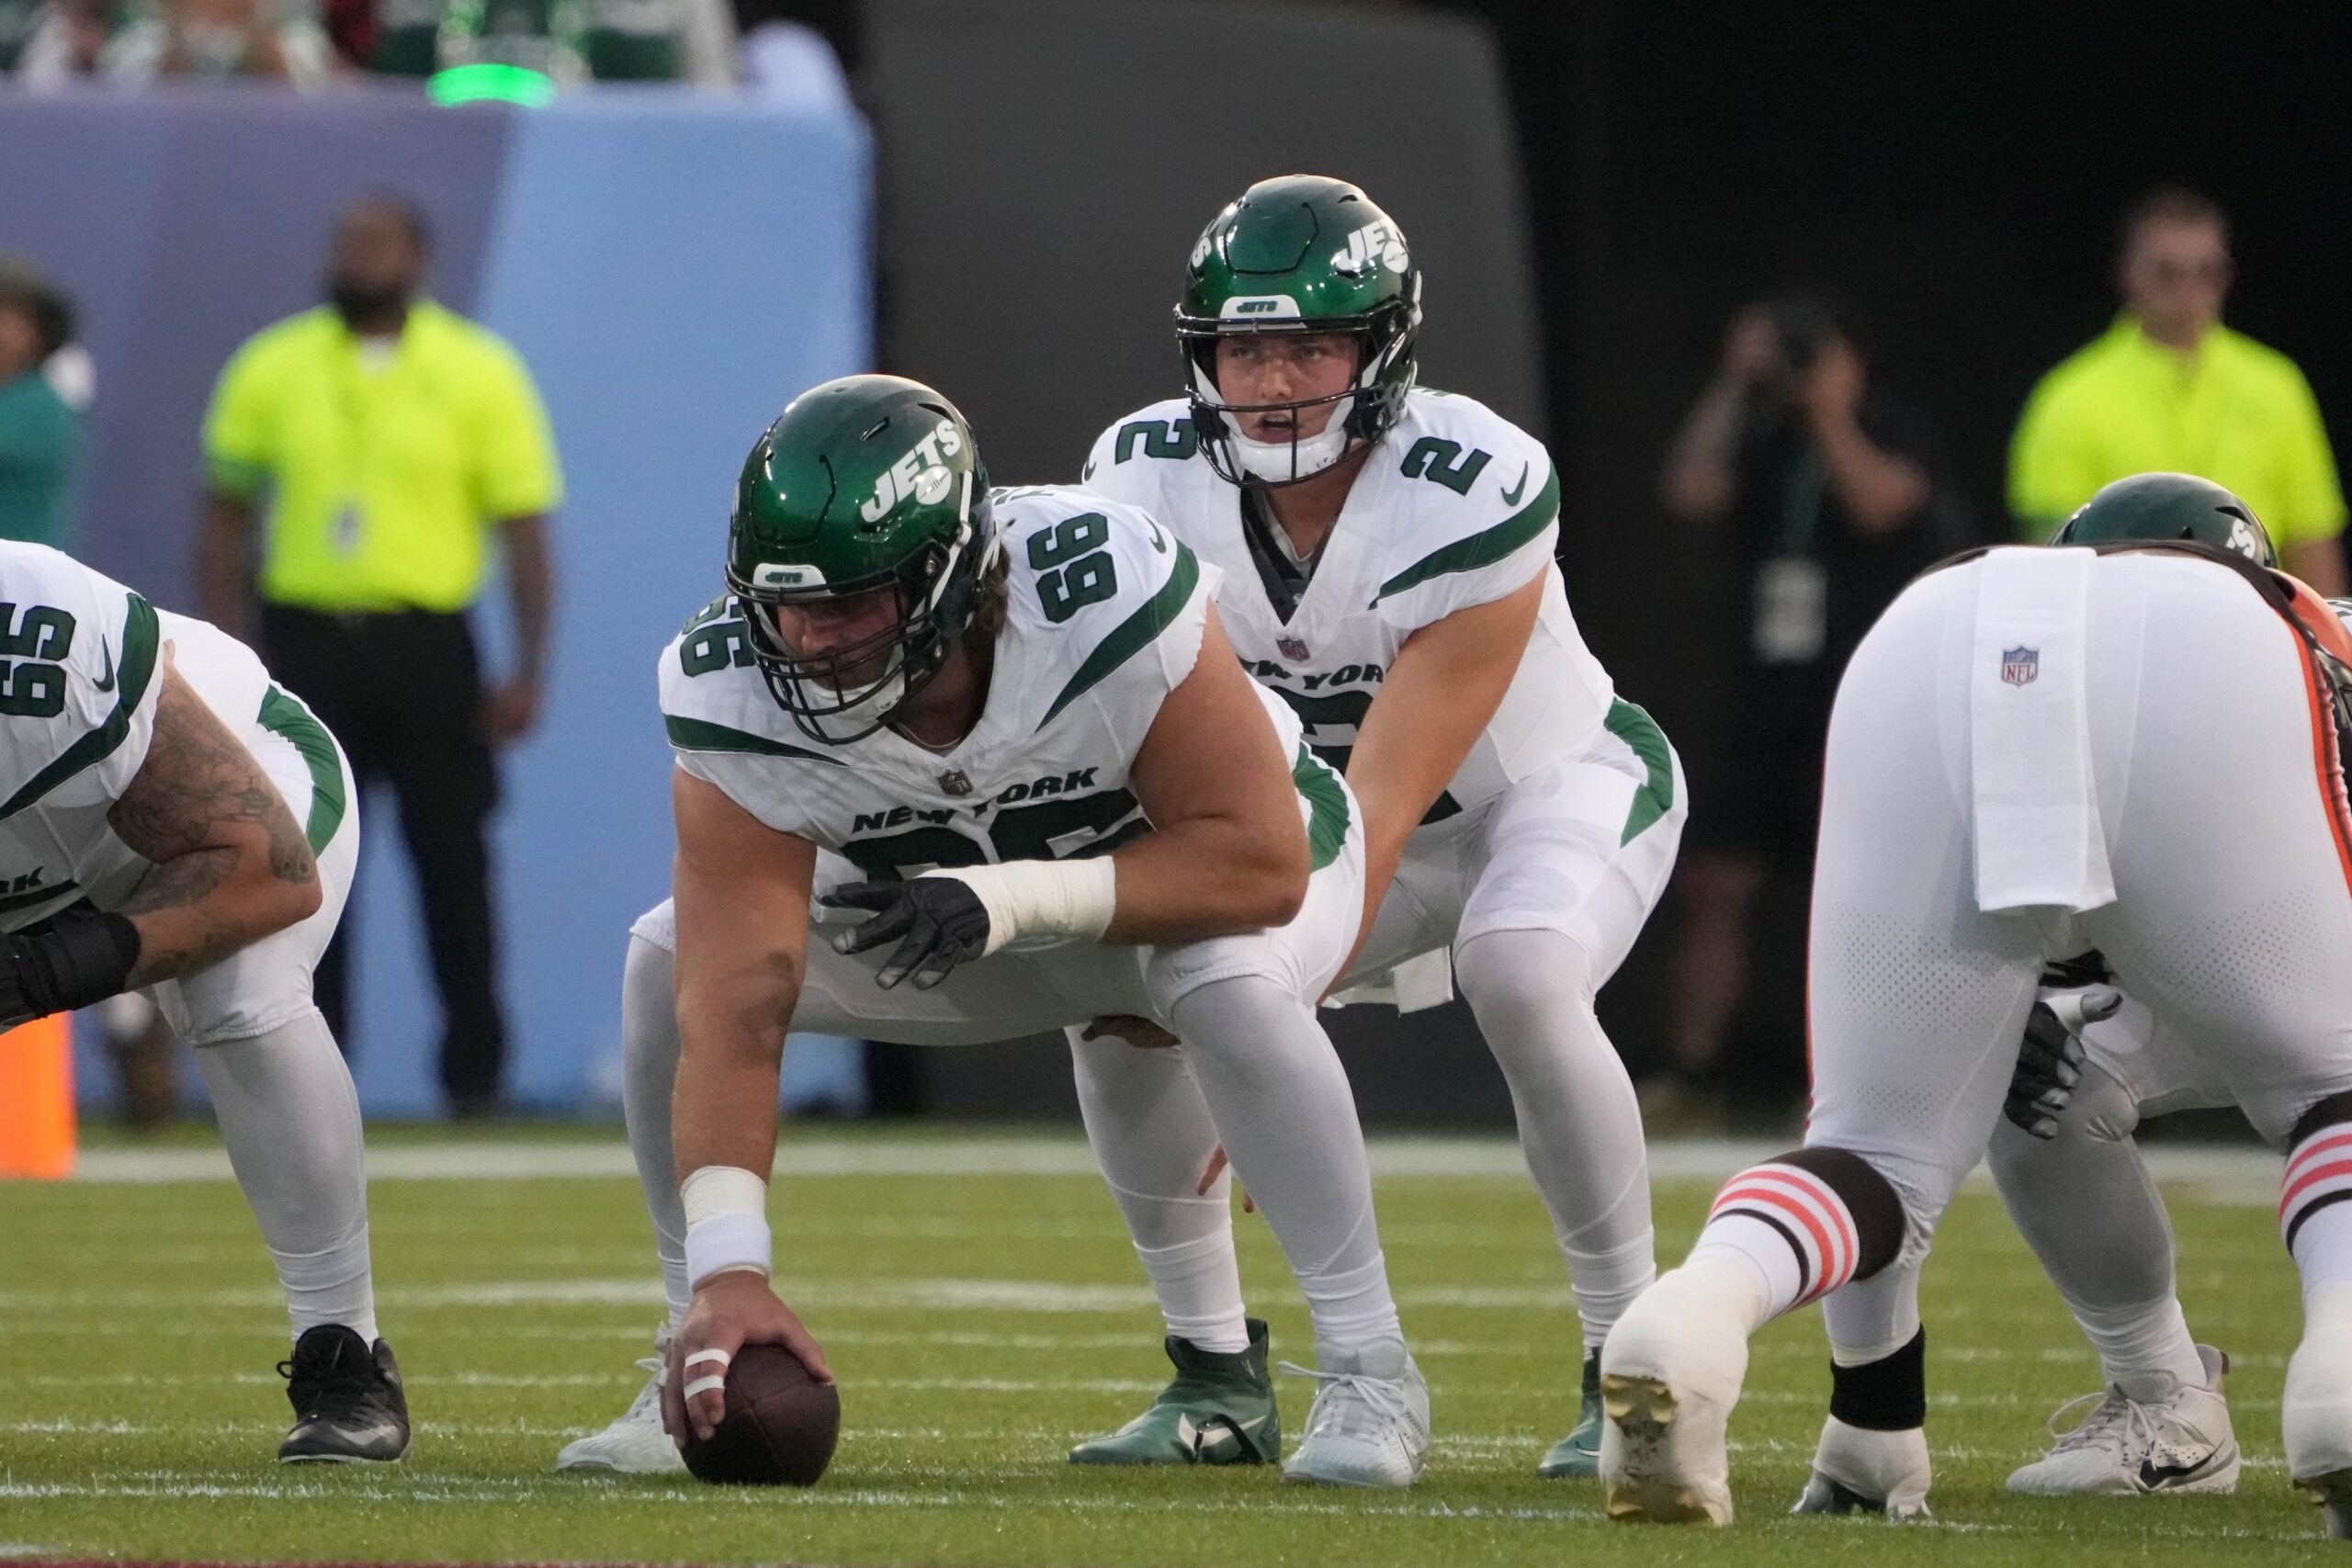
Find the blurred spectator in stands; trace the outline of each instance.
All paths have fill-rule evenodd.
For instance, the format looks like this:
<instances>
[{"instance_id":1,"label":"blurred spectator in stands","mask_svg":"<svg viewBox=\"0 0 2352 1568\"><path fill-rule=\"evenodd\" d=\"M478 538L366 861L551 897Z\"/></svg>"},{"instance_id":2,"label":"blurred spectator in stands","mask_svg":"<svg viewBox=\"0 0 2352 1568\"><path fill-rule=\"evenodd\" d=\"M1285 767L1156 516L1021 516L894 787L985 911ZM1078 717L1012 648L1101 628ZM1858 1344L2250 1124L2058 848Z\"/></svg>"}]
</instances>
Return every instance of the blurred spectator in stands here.
<instances>
[{"instance_id":1,"label":"blurred spectator in stands","mask_svg":"<svg viewBox=\"0 0 2352 1568\"><path fill-rule=\"evenodd\" d=\"M243 78L277 79L304 89L324 85L335 73L334 54L307 0L137 0L130 5L104 0L52 0L24 49L17 73L28 85L53 87L84 77L119 85L142 85L164 78L215 80Z\"/></svg>"},{"instance_id":2,"label":"blurred spectator in stands","mask_svg":"<svg viewBox=\"0 0 2352 1568\"><path fill-rule=\"evenodd\" d=\"M2317 405L2303 376L2290 358L2220 323L2233 269L2226 216L2211 198L2174 186L2153 192L2130 212L2123 227L2116 275L2125 307L2109 331L2048 372L2029 397L2010 450L2009 504L2020 535L2041 539L2104 484L2149 469L2186 471L2215 480L2247 500L2278 546L2285 568L2326 595L2346 592L2342 539L2346 510Z\"/></svg>"},{"instance_id":3,"label":"blurred spectator in stands","mask_svg":"<svg viewBox=\"0 0 2352 1568\"><path fill-rule=\"evenodd\" d=\"M568 85L592 81L673 81L716 88L732 87L737 74L735 23L728 0L379 0L368 68L379 73L423 76L451 66L487 62L525 66Z\"/></svg>"},{"instance_id":4,"label":"blurred spectator in stands","mask_svg":"<svg viewBox=\"0 0 2352 1568\"><path fill-rule=\"evenodd\" d=\"M127 20L125 6L111 0L0 0L0 70L12 71L17 82L28 87L49 89L96 76L107 41Z\"/></svg>"},{"instance_id":5,"label":"blurred spectator in stands","mask_svg":"<svg viewBox=\"0 0 2352 1568\"><path fill-rule=\"evenodd\" d=\"M1746 1101L1792 1101L1804 1084L1801 964L1758 963L1774 935L1754 918L1768 893L1794 886L1798 911L1811 874L1827 715L1843 663L1876 615L1917 570L1967 542L1966 513L1940 482L1934 434L1919 416L1872 382L1864 355L1833 303L1819 295L1795 294L1743 309L1730 324L1718 367L1672 444L1663 482L1664 505L1675 518L1724 530L1736 595L1717 653L1726 709L1712 784L1702 779L1677 878L1681 916L1670 1064L1676 1077L1651 1090L1660 1100L1724 1090Z\"/></svg>"},{"instance_id":6,"label":"blurred spectator in stands","mask_svg":"<svg viewBox=\"0 0 2352 1568\"><path fill-rule=\"evenodd\" d=\"M526 735L540 712L555 590L545 517L559 504L560 482L541 403L520 358L494 334L421 297L428 245L423 218L403 201L370 196L347 208L334 229L327 305L270 326L241 347L221 373L204 432L211 494L198 545L199 592L207 618L245 636L256 513L267 494L259 559L259 646L273 672L302 695L344 744L364 792L389 780L417 877L429 954L446 1017L439 1071L451 1110L467 1117L499 1108L506 1036L495 984L495 937L485 828L498 794L493 749ZM507 681L484 690L469 619L494 550L501 551L514 610L518 668ZM316 996L340 1039L347 1036L347 956L356 918L348 912L316 976Z\"/></svg>"},{"instance_id":7,"label":"blurred spectator in stands","mask_svg":"<svg viewBox=\"0 0 2352 1568\"><path fill-rule=\"evenodd\" d=\"M66 547L71 523L73 486L80 442L80 413L46 371L51 362L67 347L73 337L73 310L62 293L28 261L0 252L0 538Z\"/></svg>"}]
</instances>

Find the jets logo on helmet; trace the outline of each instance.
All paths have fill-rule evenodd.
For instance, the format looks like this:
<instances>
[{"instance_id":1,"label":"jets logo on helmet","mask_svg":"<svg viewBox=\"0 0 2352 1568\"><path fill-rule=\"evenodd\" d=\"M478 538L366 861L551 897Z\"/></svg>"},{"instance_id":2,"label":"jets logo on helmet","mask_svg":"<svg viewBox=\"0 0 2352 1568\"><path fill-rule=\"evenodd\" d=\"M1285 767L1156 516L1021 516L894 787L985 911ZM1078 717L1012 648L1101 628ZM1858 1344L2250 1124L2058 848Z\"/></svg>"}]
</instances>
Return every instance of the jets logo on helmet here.
<instances>
[{"instance_id":1,"label":"jets logo on helmet","mask_svg":"<svg viewBox=\"0 0 2352 1568\"><path fill-rule=\"evenodd\" d=\"M827 382L795 400L756 443L739 477L729 532L727 584L743 605L752 654L777 703L815 739L840 744L870 735L937 671L969 621L977 588L998 551L985 469L967 423L952 404L927 386L891 376L855 376ZM808 629L828 619L876 629L821 639Z\"/></svg>"},{"instance_id":2,"label":"jets logo on helmet","mask_svg":"<svg viewBox=\"0 0 2352 1568\"><path fill-rule=\"evenodd\" d=\"M1184 294L1176 310L1179 343L1185 355L1194 429L1212 468L1229 482L1283 485L1308 479L1383 436L1399 419L1417 374L1415 351L1420 321L1420 278L1400 227L1353 184L1323 176L1288 175L1256 183L1213 220L1192 250ZM1218 339L1246 333L1345 336L1356 359L1349 386L1335 394L1273 403L1237 403L1219 390L1216 367ZM1251 439L1238 416L1289 415L1287 434L1278 439ZM1328 411L1320 432L1302 436L1299 415L1312 410Z\"/></svg>"},{"instance_id":3,"label":"jets logo on helmet","mask_svg":"<svg viewBox=\"0 0 2352 1568\"><path fill-rule=\"evenodd\" d=\"M943 419L909 451L878 476L872 494L860 509L860 516L868 523L877 522L903 499L910 495L924 506L935 505L946 498L955 482L955 475L945 464L962 449L962 440L954 420Z\"/></svg>"},{"instance_id":4,"label":"jets logo on helmet","mask_svg":"<svg viewBox=\"0 0 2352 1568\"><path fill-rule=\"evenodd\" d=\"M1409 266L1409 257L1402 237L1385 219L1362 227L1349 236L1348 244L1331 257L1330 264L1334 270L1351 276L1358 276L1375 263L1401 273Z\"/></svg>"}]
</instances>

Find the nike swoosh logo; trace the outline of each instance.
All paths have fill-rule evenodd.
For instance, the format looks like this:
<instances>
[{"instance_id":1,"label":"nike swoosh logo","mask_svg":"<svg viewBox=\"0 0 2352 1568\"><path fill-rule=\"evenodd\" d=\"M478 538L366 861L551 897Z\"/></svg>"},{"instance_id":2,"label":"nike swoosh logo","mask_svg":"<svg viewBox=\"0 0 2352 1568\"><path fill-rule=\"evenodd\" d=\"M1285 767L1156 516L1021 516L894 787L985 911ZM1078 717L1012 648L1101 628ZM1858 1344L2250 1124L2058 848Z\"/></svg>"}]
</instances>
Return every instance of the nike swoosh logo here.
<instances>
[{"instance_id":1,"label":"nike swoosh logo","mask_svg":"<svg viewBox=\"0 0 2352 1568\"><path fill-rule=\"evenodd\" d=\"M96 682L96 690L102 694L113 691L117 682L117 674L109 646L102 640L102 649L105 655L105 672L102 678Z\"/></svg>"},{"instance_id":2,"label":"nike swoosh logo","mask_svg":"<svg viewBox=\"0 0 2352 1568\"><path fill-rule=\"evenodd\" d=\"M2195 1480L2219 1468L2218 1462L2225 1456L2219 1450L2195 1464L2185 1466L2158 1466L2151 1461L2143 1461L2138 1474L2139 1483L2147 1491L2156 1491L2174 1483Z\"/></svg>"},{"instance_id":3,"label":"nike swoosh logo","mask_svg":"<svg viewBox=\"0 0 2352 1568\"><path fill-rule=\"evenodd\" d=\"M1151 538L1153 547L1158 553L1167 553L1169 547L1166 536L1158 524L1155 522L1151 524Z\"/></svg>"},{"instance_id":4,"label":"nike swoosh logo","mask_svg":"<svg viewBox=\"0 0 2352 1568\"><path fill-rule=\"evenodd\" d=\"M1532 471L1532 463L1523 464L1521 476L1515 486L1506 490L1502 493L1507 505L1516 505L1523 493Z\"/></svg>"}]
</instances>

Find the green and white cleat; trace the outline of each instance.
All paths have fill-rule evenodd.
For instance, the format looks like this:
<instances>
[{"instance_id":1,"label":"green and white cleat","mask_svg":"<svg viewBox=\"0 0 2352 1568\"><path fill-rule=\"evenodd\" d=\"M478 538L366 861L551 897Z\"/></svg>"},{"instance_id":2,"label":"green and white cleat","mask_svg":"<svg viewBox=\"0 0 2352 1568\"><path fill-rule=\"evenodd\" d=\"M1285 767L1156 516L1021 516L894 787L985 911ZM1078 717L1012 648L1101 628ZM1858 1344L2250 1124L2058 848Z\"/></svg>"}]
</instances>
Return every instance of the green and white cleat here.
<instances>
[{"instance_id":1,"label":"green and white cleat","mask_svg":"<svg viewBox=\"0 0 2352 1568\"><path fill-rule=\"evenodd\" d=\"M1110 1436L1084 1442L1069 1451L1069 1463L1087 1465L1261 1464L1278 1459L1282 1441L1279 1416L1268 1367L1269 1336L1265 1322L1248 1318L1249 1348L1239 1352L1212 1352L1171 1336L1165 1340L1165 1350L1177 1375L1147 1410Z\"/></svg>"},{"instance_id":2,"label":"green and white cleat","mask_svg":"<svg viewBox=\"0 0 2352 1568\"><path fill-rule=\"evenodd\" d=\"M1597 1474L1604 1416L1600 1390L1600 1350L1588 1351L1582 1368L1579 1419L1574 1430L1549 1450L1537 1466L1537 1475L1546 1479L1591 1477Z\"/></svg>"}]
</instances>

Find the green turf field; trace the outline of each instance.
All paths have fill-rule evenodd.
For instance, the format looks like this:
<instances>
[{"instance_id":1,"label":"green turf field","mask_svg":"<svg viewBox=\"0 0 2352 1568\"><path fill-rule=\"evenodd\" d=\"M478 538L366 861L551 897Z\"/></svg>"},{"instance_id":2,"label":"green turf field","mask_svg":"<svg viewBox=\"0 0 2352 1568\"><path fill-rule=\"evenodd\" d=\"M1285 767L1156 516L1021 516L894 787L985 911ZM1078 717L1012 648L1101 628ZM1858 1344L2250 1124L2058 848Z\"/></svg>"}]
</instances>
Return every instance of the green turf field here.
<instances>
[{"instance_id":1,"label":"green turf field","mask_svg":"<svg viewBox=\"0 0 2352 1568\"><path fill-rule=\"evenodd\" d=\"M1391 1269L1432 1395L1437 1441L1424 1480L1408 1493L1346 1495L1284 1485L1271 1469L1142 1473L1071 1469L1065 1448L1132 1415L1164 1377L1157 1322L1108 1199L1071 1141L794 1142L825 1174L779 1178L773 1204L785 1292L827 1346L841 1380L846 1425L832 1472L810 1493L778 1495L552 1474L555 1449L627 1404L658 1312L645 1223L616 1140L523 1144L515 1170L581 1167L610 1175L398 1180L458 1164L472 1145L399 1148L380 1159L373 1197L379 1298L419 1424L412 1457L395 1468L281 1470L270 1458L288 1415L271 1365L285 1350L273 1279L235 1188L222 1180L0 1187L0 1553L151 1558L728 1562L825 1564L1439 1564L1907 1562L2288 1562L2319 1555L2316 1513L2290 1493L2279 1461L2278 1394L2298 1325L2294 1282L2256 1184L2221 1201L2174 1193L2191 1325L2237 1359L2230 1393L2249 1462L2236 1497L2028 1504L2000 1491L2002 1477L2040 1448L2047 1411L2097 1382L2094 1363L1989 1194L1966 1195L1947 1222L1928 1280L1935 1521L1911 1525L1787 1516L1825 1409L1826 1357L1814 1311L1763 1335L1733 1430L1739 1522L1726 1532L1613 1526L1600 1517L1594 1483L1538 1481L1532 1464L1571 1421L1577 1341L1544 1214L1503 1148L1385 1164L1378 1197ZM1276 1356L1309 1357L1304 1315L1261 1220L1239 1222L1253 1306L1272 1320ZM1670 1258L1687 1247L1713 1183L1684 1178L1659 1184L1660 1247ZM1283 1416L1295 1434L1311 1391L1286 1379Z\"/></svg>"}]
</instances>

